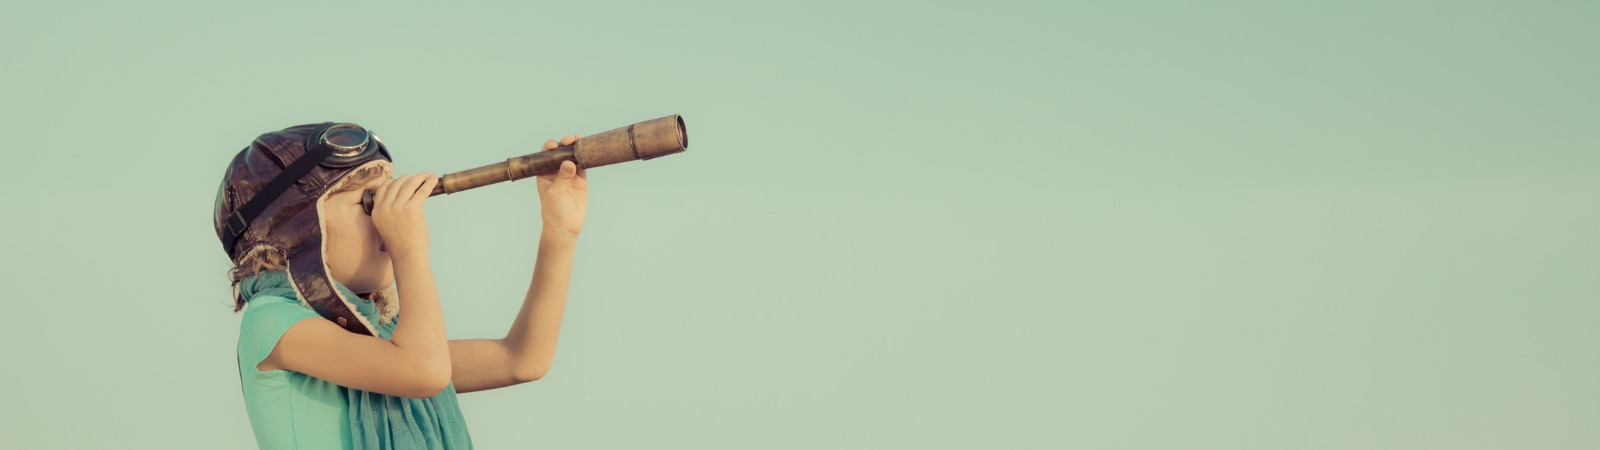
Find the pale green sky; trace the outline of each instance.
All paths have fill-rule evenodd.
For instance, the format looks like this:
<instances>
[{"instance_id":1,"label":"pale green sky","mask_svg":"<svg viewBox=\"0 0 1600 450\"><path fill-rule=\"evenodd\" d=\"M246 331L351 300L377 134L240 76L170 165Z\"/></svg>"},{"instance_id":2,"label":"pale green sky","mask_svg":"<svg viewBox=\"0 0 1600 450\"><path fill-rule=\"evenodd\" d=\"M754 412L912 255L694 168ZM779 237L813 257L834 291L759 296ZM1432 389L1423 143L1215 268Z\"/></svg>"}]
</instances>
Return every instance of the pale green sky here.
<instances>
[{"instance_id":1,"label":"pale green sky","mask_svg":"<svg viewBox=\"0 0 1600 450\"><path fill-rule=\"evenodd\" d=\"M233 359L239 315L231 313L224 255L210 225L213 200L225 163L259 133L313 121L355 121L384 136L402 172L461 170L533 151L547 138L600 131L677 112L688 119L690 152L591 172L592 198L555 365L544 381L460 398L479 448L662 448L1573 449L1600 448L1600 83L1600 2L1175 2L1090 3L743 3L393 4L45 3L0 5L0 166L0 279L8 293L0 323L0 440L6 448L247 448L253 444ZM531 182L431 200L432 258L452 339L504 334L526 288L539 220Z\"/></svg>"}]
</instances>

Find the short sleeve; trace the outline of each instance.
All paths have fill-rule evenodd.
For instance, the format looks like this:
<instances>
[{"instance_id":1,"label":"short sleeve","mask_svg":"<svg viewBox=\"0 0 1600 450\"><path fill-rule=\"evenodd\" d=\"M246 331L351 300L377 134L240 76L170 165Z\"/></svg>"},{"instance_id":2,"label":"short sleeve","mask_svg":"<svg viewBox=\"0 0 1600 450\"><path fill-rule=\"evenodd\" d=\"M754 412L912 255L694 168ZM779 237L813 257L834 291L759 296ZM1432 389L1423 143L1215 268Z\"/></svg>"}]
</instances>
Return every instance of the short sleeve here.
<instances>
[{"instance_id":1,"label":"short sleeve","mask_svg":"<svg viewBox=\"0 0 1600 450\"><path fill-rule=\"evenodd\" d=\"M322 317L296 300L279 297L265 297L251 300L248 308L243 315L238 350L242 370L255 371L258 364L267 357L283 334L292 326L302 320Z\"/></svg>"}]
</instances>

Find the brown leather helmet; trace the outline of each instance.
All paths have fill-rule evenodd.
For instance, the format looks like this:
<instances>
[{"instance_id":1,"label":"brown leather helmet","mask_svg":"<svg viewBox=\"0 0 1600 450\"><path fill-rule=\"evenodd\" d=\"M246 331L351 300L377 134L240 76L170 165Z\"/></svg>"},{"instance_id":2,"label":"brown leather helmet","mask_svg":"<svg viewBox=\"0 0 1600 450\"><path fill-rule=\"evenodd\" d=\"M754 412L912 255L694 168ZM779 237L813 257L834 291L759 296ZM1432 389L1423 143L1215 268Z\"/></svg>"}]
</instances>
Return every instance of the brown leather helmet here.
<instances>
[{"instance_id":1,"label":"brown leather helmet","mask_svg":"<svg viewBox=\"0 0 1600 450\"><path fill-rule=\"evenodd\" d=\"M383 167L385 174L392 176L392 158L377 136L356 125L345 123L321 123L295 126L261 135L234 157L226 171L216 199L214 215L214 226L226 252L236 266L251 252L277 252L286 256L288 276L299 299L326 318L355 333L376 336L375 328L335 286L325 260L326 235L321 214L326 196L346 175L365 167L376 165Z\"/></svg>"}]
</instances>

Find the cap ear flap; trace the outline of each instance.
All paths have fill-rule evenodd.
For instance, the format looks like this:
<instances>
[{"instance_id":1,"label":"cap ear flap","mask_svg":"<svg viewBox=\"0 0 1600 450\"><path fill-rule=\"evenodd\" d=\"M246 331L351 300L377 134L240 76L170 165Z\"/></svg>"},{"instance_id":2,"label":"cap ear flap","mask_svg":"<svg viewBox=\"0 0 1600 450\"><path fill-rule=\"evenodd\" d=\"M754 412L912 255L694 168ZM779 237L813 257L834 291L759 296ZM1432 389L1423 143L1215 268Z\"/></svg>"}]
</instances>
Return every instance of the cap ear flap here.
<instances>
[{"instance_id":1,"label":"cap ear flap","mask_svg":"<svg viewBox=\"0 0 1600 450\"><path fill-rule=\"evenodd\" d=\"M316 216L309 240L289 256L289 277L297 295L310 307L324 317L353 333L380 337L380 329L356 308L355 302L361 300L348 298L336 287L327 264L327 242L324 206L329 194L351 180L350 174L370 166L378 166L386 179L393 175L392 163L382 160L370 160L357 167L344 170L339 178L317 197L314 207ZM392 302L396 315L398 311L398 302Z\"/></svg>"},{"instance_id":2,"label":"cap ear flap","mask_svg":"<svg viewBox=\"0 0 1600 450\"><path fill-rule=\"evenodd\" d=\"M313 239L292 253L289 258L288 271L291 284L301 301L325 318L338 324L343 328L353 333L377 337L377 330L355 311L349 299L345 298L334 285L325 262L325 249L319 226Z\"/></svg>"}]
</instances>

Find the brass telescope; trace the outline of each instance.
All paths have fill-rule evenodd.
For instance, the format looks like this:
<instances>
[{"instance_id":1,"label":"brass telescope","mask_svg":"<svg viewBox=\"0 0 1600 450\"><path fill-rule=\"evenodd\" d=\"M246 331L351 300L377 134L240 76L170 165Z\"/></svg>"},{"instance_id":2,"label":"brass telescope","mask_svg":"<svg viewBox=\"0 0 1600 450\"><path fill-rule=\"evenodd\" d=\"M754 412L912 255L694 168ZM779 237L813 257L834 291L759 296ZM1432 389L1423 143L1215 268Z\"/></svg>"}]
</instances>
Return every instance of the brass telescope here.
<instances>
[{"instance_id":1,"label":"brass telescope","mask_svg":"<svg viewBox=\"0 0 1600 450\"><path fill-rule=\"evenodd\" d=\"M647 160L687 151L687 134L683 118L676 114L615 129L579 139L572 145L511 158L506 161L441 176L430 196L453 193L507 181L513 181L557 172L564 161L573 161L580 170L636 160ZM362 203L365 212L370 215L374 204L374 191L363 192Z\"/></svg>"}]
</instances>

